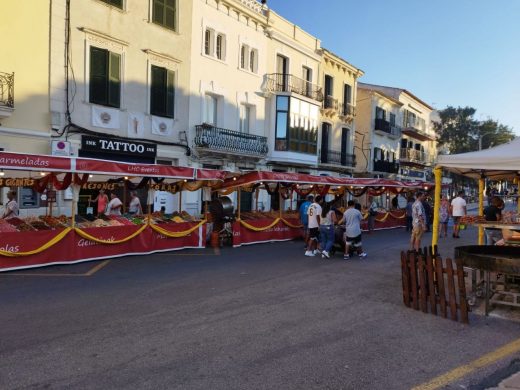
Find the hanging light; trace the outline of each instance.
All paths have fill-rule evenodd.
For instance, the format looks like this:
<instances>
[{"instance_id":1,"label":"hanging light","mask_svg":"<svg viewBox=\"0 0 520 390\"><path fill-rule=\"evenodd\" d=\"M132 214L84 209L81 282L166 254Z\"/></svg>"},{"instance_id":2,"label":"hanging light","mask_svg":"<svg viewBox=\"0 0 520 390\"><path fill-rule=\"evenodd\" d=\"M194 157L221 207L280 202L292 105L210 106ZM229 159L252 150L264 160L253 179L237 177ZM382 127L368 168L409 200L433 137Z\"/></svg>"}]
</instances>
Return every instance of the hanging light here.
<instances>
[{"instance_id":1,"label":"hanging light","mask_svg":"<svg viewBox=\"0 0 520 390\"><path fill-rule=\"evenodd\" d=\"M93 175L91 174L89 174L89 178L93 178Z\"/></svg>"},{"instance_id":2,"label":"hanging light","mask_svg":"<svg viewBox=\"0 0 520 390\"><path fill-rule=\"evenodd\" d=\"M2 170L4 169L0 169L0 176L4 176L5 174L6 173Z\"/></svg>"},{"instance_id":3,"label":"hanging light","mask_svg":"<svg viewBox=\"0 0 520 390\"><path fill-rule=\"evenodd\" d=\"M233 177L233 181L236 181L238 179L235 177Z\"/></svg>"},{"instance_id":4,"label":"hanging light","mask_svg":"<svg viewBox=\"0 0 520 390\"><path fill-rule=\"evenodd\" d=\"M127 180L130 178L127 176L125 176L124 179Z\"/></svg>"},{"instance_id":5,"label":"hanging light","mask_svg":"<svg viewBox=\"0 0 520 390\"><path fill-rule=\"evenodd\" d=\"M45 172L40 172L40 176L46 176L47 173Z\"/></svg>"}]
</instances>

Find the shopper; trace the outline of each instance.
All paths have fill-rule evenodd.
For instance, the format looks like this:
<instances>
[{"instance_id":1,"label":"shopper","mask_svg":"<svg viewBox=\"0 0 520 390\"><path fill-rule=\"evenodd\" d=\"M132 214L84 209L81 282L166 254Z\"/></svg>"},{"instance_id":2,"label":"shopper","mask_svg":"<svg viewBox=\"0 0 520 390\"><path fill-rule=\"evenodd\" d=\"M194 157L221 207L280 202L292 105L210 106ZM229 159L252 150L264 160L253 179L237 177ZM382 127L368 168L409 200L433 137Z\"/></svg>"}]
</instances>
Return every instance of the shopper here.
<instances>
[{"instance_id":1,"label":"shopper","mask_svg":"<svg viewBox=\"0 0 520 390\"><path fill-rule=\"evenodd\" d=\"M320 216L320 233L322 254L322 258L330 258L330 252L334 244L335 234L334 226L336 222L336 214L334 210L332 210L330 203L325 202L323 206L321 215Z\"/></svg>"},{"instance_id":2,"label":"shopper","mask_svg":"<svg viewBox=\"0 0 520 390\"><path fill-rule=\"evenodd\" d=\"M424 193L420 191L416 193L416 200L412 207L412 230L410 242L410 249L413 250L419 251L421 244L421 239L423 234L426 229L425 211L422 202L424 198Z\"/></svg>"},{"instance_id":3,"label":"shopper","mask_svg":"<svg viewBox=\"0 0 520 390\"><path fill-rule=\"evenodd\" d=\"M320 204L323 198L319 195L315 197L313 204L312 202L307 211L308 218L309 238L307 249L304 256L314 256L319 253L318 247L319 237L319 222L320 216L322 212L322 208Z\"/></svg>"},{"instance_id":4,"label":"shopper","mask_svg":"<svg viewBox=\"0 0 520 390\"><path fill-rule=\"evenodd\" d=\"M308 220L308 216L307 214L309 206L312 204L314 198L312 195L308 195L305 201L300 205L299 212L301 224L303 225L303 234L305 245L307 246L309 238Z\"/></svg>"},{"instance_id":5,"label":"shopper","mask_svg":"<svg viewBox=\"0 0 520 390\"><path fill-rule=\"evenodd\" d=\"M430 232L430 228L432 221L432 208L426 196L424 196L422 203L425 213L426 232Z\"/></svg>"},{"instance_id":6,"label":"shopper","mask_svg":"<svg viewBox=\"0 0 520 390\"><path fill-rule=\"evenodd\" d=\"M372 196L369 196L368 200L369 200L370 204L368 208L368 234L372 234L371 233L374 229L375 221L376 215L377 217L378 211L377 213L378 206L377 202L374 200Z\"/></svg>"},{"instance_id":7,"label":"shopper","mask_svg":"<svg viewBox=\"0 0 520 390\"><path fill-rule=\"evenodd\" d=\"M453 238L460 238L460 221L461 217L466 215L467 211L467 206L466 202L464 198L464 191L462 190L458 192L458 196L452 200L450 210L450 214L452 215L454 223Z\"/></svg>"},{"instance_id":8,"label":"shopper","mask_svg":"<svg viewBox=\"0 0 520 390\"><path fill-rule=\"evenodd\" d=\"M89 202L89 206L91 202L97 202L97 213L98 215L103 214L105 213L107 205L109 202L108 197L105 193L103 189L100 189L98 194L97 197L90 201Z\"/></svg>"},{"instance_id":9,"label":"shopper","mask_svg":"<svg viewBox=\"0 0 520 390\"><path fill-rule=\"evenodd\" d=\"M342 219L337 224L345 224L345 241L344 260L350 260L350 255L349 253L352 246L355 250L360 258L365 258L367 255L362 248L361 221L363 217L360 211L356 208L356 204L354 200L349 200L347 204L347 209L344 214Z\"/></svg>"},{"instance_id":10,"label":"shopper","mask_svg":"<svg viewBox=\"0 0 520 390\"><path fill-rule=\"evenodd\" d=\"M409 196L407 200L406 211L406 231L412 231L412 219L413 221L412 212L412 207L415 201L415 199L413 196Z\"/></svg>"},{"instance_id":11,"label":"shopper","mask_svg":"<svg viewBox=\"0 0 520 390\"><path fill-rule=\"evenodd\" d=\"M484 211L485 220L491 222L497 222L502 220L502 214L503 202L498 196L494 196L489 201L490 205L485 208ZM503 238L501 229L495 228L486 228L484 229L486 241L486 245L494 245Z\"/></svg>"},{"instance_id":12,"label":"shopper","mask_svg":"<svg viewBox=\"0 0 520 390\"><path fill-rule=\"evenodd\" d=\"M17 193L14 191L9 191L7 194L8 202L5 204L3 212L1 219L6 219L18 216L19 214L19 207L16 198Z\"/></svg>"},{"instance_id":13,"label":"shopper","mask_svg":"<svg viewBox=\"0 0 520 390\"><path fill-rule=\"evenodd\" d=\"M121 215L121 211L122 203L115 193L111 193L111 199L107 206L106 215Z\"/></svg>"},{"instance_id":14,"label":"shopper","mask_svg":"<svg viewBox=\"0 0 520 390\"><path fill-rule=\"evenodd\" d=\"M448 200L446 195L443 195L441 201L439 209L440 234L438 235L441 237L447 237L447 229L449 218L449 212L450 204Z\"/></svg>"},{"instance_id":15,"label":"shopper","mask_svg":"<svg viewBox=\"0 0 520 390\"><path fill-rule=\"evenodd\" d=\"M143 214L140 200L138 196L136 191L132 191L130 192L131 198L129 205L129 210L128 210L131 215L141 215Z\"/></svg>"}]
</instances>

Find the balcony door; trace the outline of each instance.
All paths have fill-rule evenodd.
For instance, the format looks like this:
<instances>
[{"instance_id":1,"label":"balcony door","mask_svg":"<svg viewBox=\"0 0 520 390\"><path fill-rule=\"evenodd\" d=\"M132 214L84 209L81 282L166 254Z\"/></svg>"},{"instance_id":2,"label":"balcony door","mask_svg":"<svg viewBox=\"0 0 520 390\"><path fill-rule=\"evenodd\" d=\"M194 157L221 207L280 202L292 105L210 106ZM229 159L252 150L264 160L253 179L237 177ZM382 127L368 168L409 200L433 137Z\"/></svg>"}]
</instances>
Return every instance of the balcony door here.
<instances>
[{"instance_id":1,"label":"balcony door","mask_svg":"<svg viewBox=\"0 0 520 390\"><path fill-rule=\"evenodd\" d=\"M280 55L277 55L276 67L278 76L277 75L278 90L281 91L288 92L288 58L284 56Z\"/></svg>"},{"instance_id":2,"label":"balcony door","mask_svg":"<svg viewBox=\"0 0 520 390\"><path fill-rule=\"evenodd\" d=\"M332 108L333 104L333 77L329 75L325 75L324 84L325 104L325 108Z\"/></svg>"},{"instance_id":3,"label":"balcony door","mask_svg":"<svg viewBox=\"0 0 520 390\"><path fill-rule=\"evenodd\" d=\"M352 89L351 85L347 84L344 84L343 103L343 114L346 115L351 114L350 110L350 106L352 102Z\"/></svg>"},{"instance_id":4,"label":"balcony door","mask_svg":"<svg viewBox=\"0 0 520 390\"><path fill-rule=\"evenodd\" d=\"M331 124L327 123L322 123L322 127L321 148L321 162L323 163L327 163L329 159L328 157L329 145L329 140L331 129Z\"/></svg>"},{"instance_id":5,"label":"balcony door","mask_svg":"<svg viewBox=\"0 0 520 390\"><path fill-rule=\"evenodd\" d=\"M349 137L349 129L347 128L342 128L341 139L341 165L345 166L350 164L347 164L348 145Z\"/></svg>"},{"instance_id":6,"label":"balcony door","mask_svg":"<svg viewBox=\"0 0 520 390\"><path fill-rule=\"evenodd\" d=\"M305 96L310 97L311 97L312 89L311 87L312 83L312 71L309 67L303 66L302 69L302 78L304 81L303 91Z\"/></svg>"}]
</instances>

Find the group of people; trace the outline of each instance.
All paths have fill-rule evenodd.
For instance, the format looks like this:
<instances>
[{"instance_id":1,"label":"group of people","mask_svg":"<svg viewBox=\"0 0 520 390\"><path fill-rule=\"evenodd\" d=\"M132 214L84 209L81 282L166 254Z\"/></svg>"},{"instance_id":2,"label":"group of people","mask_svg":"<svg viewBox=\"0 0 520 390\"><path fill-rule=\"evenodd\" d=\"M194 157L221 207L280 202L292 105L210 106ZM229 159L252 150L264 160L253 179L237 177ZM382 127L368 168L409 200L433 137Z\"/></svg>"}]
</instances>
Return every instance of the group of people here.
<instances>
[{"instance_id":1,"label":"group of people","mask_svg":"<svg viewBox=\"0 0 520 390\"><path fill-rule=\"evenodd\" d=\"M91 202L97 202L97 215L122 215L122 211L123 203L113 191L110 195L110 201L102 188L95 199L89 200L89 206ZM138 196L136 191L131 191L130 194L131 197L128 209L128 213L132 215L142 215L143 213L140 200Z\"/></svg>"},{"instance_id":2,"label":"group of people","mask_svg":"<svg viewBox=\"0 0 520 390\"><path fill-rule=\"evenodd\" d=\"M344 260L349 260L351 249L358 254L359 258L364 258L368 255L362 250L361 229L361 221L363 218L361 213L359 204L352 200L348 201L346 210L342 215L334 206L333 202L326 202L322 196L318 195L315 197L309 195L299 208L301 222L304 227L304 233L306 245L306 249L305 256L315 256L321 254L322 258L327 259L331 257L331 252L336 241L336 226L342 227L346 231L342 234L341 243L344 249Z\"/></svg>"}]
</instances>

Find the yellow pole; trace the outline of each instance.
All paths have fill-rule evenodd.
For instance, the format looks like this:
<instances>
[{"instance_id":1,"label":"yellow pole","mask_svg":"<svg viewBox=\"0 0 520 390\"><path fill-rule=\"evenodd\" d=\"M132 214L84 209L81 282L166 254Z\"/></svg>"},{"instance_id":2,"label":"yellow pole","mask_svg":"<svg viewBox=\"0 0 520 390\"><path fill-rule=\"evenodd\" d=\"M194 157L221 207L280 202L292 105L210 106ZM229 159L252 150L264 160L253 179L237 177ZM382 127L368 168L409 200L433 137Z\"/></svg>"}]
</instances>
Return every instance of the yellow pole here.
<instances>
[{"instance_id":1,"label":"yellow pole","mask_svg":"<svg viewBox=\"0 0 520 390\"><path fill-rule=\"evenodd\" d=\"M485 180L482 176L479 180L479 202L478 204L479 216L483 216L483 208L484 210L483 204L484 190ZM479 226L478 235L478 245L483 245L484 243L484 228L481 226Z\"/></svg>"},{"instance_id":2,"label":"yellow pole","mask_svg":"<svg viewBox=\"0 0 520 390\"><path fill-rule=\"evenodd\" d=\"M433 232L432 235L432 248L438 244L439 230L439 214L441 198L442 182L442 168L438 167L434 169L435 181L434 206Z\"/></svg>"}]
</instances>

